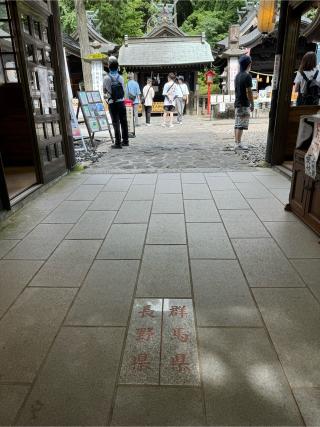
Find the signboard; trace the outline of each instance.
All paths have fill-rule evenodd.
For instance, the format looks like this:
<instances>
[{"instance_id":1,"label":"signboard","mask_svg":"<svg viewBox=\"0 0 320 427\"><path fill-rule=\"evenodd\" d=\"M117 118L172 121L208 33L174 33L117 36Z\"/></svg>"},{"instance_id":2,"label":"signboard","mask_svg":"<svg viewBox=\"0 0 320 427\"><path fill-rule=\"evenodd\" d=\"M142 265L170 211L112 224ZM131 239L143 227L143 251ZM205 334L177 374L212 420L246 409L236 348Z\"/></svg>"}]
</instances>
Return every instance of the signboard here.
<instances>
[{"instance_id":1,"label":"signboard","mask_svg":"<svg viewBox=\"0 0 320 427\"><path fill-rule=\"evenodd\" d=\"M126 114L127 118L128 130L129 137L134 137L135 135L134 115L133 108L133 101L128 99L125 100Z\"/></svg>"},{"instance_id":2,"label":"signboard","mask_svg":"<svg viewBox=\"0 0 320 427\"><path fill-rule=\"evenodd\" d=\"M281 60L281 56L282 55L279 54L275 55L274 68L274 69L272 81L272 90L277 90L278 86L279 78L280 64Z\"/></svg>"},{"instance_id":3,"label":"signboard","mask_svg":"<svg viewBox=\"0 0 320 427\"><path fill-rule=\"evenodd\" d=\"M81 91L77 93L82 113L89 133L92 142L92 135L97 132L102 131L109 130L110 137L113 143L113 138L110 126L103 102L99 91Z\"/></svg>"},{"instance_id":4,"label":"signboard","mask_svg":"<svg viewBox=\"0 0 320 427\"><path fill-rule=\"evenodd\" d=\"M257 90L258 86L258 82L256 78L253 78L252 81L252 90Z\"/></svg>"},{"instance_id":5,"label":"signboard","mask_svg":"<svg viewBox=\"0 0 320 427\"><path fill-rule=\"evenodd\" d=\"M101 61L92 61L91 64L92 82L93 86L92 86L94 91L99 91L102 98L103 98L103 65Z\"/></svg>"},{"instance_id":6,"label":"signboard","mask_svg":"<svg viewBox=\"0 0 320 427\"><path fill-rule=\"evenodd\" d=\"M238 58L236 57L231 57L229 61L228 68L229 80L228 78L229 87L229 91L235 91L235 78L239 70L239 65Z\"/></svg>"}]
</instances>

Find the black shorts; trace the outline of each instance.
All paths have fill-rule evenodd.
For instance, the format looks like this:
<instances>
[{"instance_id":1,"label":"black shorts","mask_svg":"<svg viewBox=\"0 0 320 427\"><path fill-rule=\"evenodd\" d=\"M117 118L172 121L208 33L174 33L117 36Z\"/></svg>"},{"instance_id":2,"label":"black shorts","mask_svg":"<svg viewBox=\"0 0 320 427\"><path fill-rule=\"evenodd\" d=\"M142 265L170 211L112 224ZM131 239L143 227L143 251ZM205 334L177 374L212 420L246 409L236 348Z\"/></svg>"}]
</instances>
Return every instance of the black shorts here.
<instances>
[{"instance_id":1,"label":"black shorts","mask_svg":"<svg viewBox=\"0 0 320 427\"><path fill-rule=\"evenodd\" d=\"M164 111L169 112L173 112L175 110L175 106L173 105L168 105L164 106Z\"/></svg>"}]
</instances>

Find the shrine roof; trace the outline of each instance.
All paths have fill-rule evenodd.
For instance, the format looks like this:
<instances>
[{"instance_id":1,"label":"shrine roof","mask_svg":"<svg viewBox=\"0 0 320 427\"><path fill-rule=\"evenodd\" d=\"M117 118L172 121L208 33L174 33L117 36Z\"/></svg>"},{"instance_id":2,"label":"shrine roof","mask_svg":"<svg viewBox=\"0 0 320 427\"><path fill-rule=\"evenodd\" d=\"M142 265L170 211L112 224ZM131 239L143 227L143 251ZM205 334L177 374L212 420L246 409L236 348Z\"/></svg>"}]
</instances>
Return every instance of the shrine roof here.
<instances>
[{"instance_id":1,"label":"shrine roof","mask_svg":"<svg viewBox=\"0 0 320 427\"><path fill-rule=\"evenodd\" d=\"M130 39L120 48L119 55L119 65L129 67L145 67L143 68L162 66L166 67L176 65L191 65L208 64L213 62L213 58L210 45L200 36L182 36L184 37L134 38Z\"/></svg>"}]
</instances>

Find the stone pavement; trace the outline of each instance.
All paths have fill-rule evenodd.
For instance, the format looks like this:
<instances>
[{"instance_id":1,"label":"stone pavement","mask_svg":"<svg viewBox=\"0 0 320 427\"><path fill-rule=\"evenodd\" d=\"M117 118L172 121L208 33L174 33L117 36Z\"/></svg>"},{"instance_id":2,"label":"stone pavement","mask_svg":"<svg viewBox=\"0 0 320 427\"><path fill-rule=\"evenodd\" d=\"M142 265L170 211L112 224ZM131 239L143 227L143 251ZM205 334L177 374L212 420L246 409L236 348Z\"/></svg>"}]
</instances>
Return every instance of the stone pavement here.
<instances>
[{"instance_id":1,"label":"stone pavement","mask_svg":"<svg viewBox=\"0 0 320 427\"><path fill-rule=\"evenodd\" d=\"M110 148L110 143L100 145L99 150L105 152L105 156L92 166L101 172L110 173L120 173L124 171L135 172L147 171L151 173L169 171L173 172L188 171L212 172L226 170L247 170L249 161L241 160L240 156L232 152L224 150L226 144L234 142L234 120L210 120L206 118L194 116L185 116L182 126L176 125L171 129L161 127L161 117L152 117L152 127L147 127L144 123L144 117L140 119L141 126L136 128L136 138L130 139L130 146L120 151L115 151ZM244 141L251 144L258 145L266 142L268 123L268 118L251 119L249 131L244 134ZM98 133L97 138L104 134Z\"/></svg>"},{"instance_id":2,"label":"stone pavement","mask_svg":"<svg viewBox=\"0 0 320 427\"><path fill-rule=\"evenodd\" d=\"M289 182L271 169L246 172L139 174L95 174L92 167L87 174L70 174L10 218L0 233L0 425L55 425L86 426L115 425L202 425L275 426L320 425L320 240L294 216L283 210L289 191Z\"/></svg>"}]
</instances>

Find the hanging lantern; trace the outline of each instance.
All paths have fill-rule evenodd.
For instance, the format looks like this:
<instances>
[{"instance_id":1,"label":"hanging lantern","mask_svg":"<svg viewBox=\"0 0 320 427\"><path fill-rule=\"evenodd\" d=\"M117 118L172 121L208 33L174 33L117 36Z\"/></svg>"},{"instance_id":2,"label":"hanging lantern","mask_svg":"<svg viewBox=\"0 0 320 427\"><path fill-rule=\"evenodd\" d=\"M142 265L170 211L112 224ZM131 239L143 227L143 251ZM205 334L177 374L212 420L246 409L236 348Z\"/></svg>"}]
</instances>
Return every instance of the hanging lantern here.
<instances>
[{"instance_id":1,"label":"hanging lantern","mask_svg":"<svg viewBox=\"0 0 320 427\"><path fill-rule=\"evenodd\" d=\"M257 81L260 82L260 76L261 75L257 74Z\"/></svg>"},{"instance_id":2,"label":"hanging lantern","mask_svg":"<svg viewBox=\"0 0 320 427\"><path fill-rule=\"evenodd\" d=\"M273 31L275 26L276 16L276 1L274 0L260 0L259 4L258 19L258 24L257 22L258 30L262 33L269 33Z\"/></svg>"},{"instance_id":3,"label":"hanging lantern","mask_svg":"<svg viewBox=\"0 0 320 427\"><path fill-rule=\"evenodd\" d=\"M267 75L266 80L267 85L270 81L269 76L270 75Z\"/></svg>"}]
</instances>

